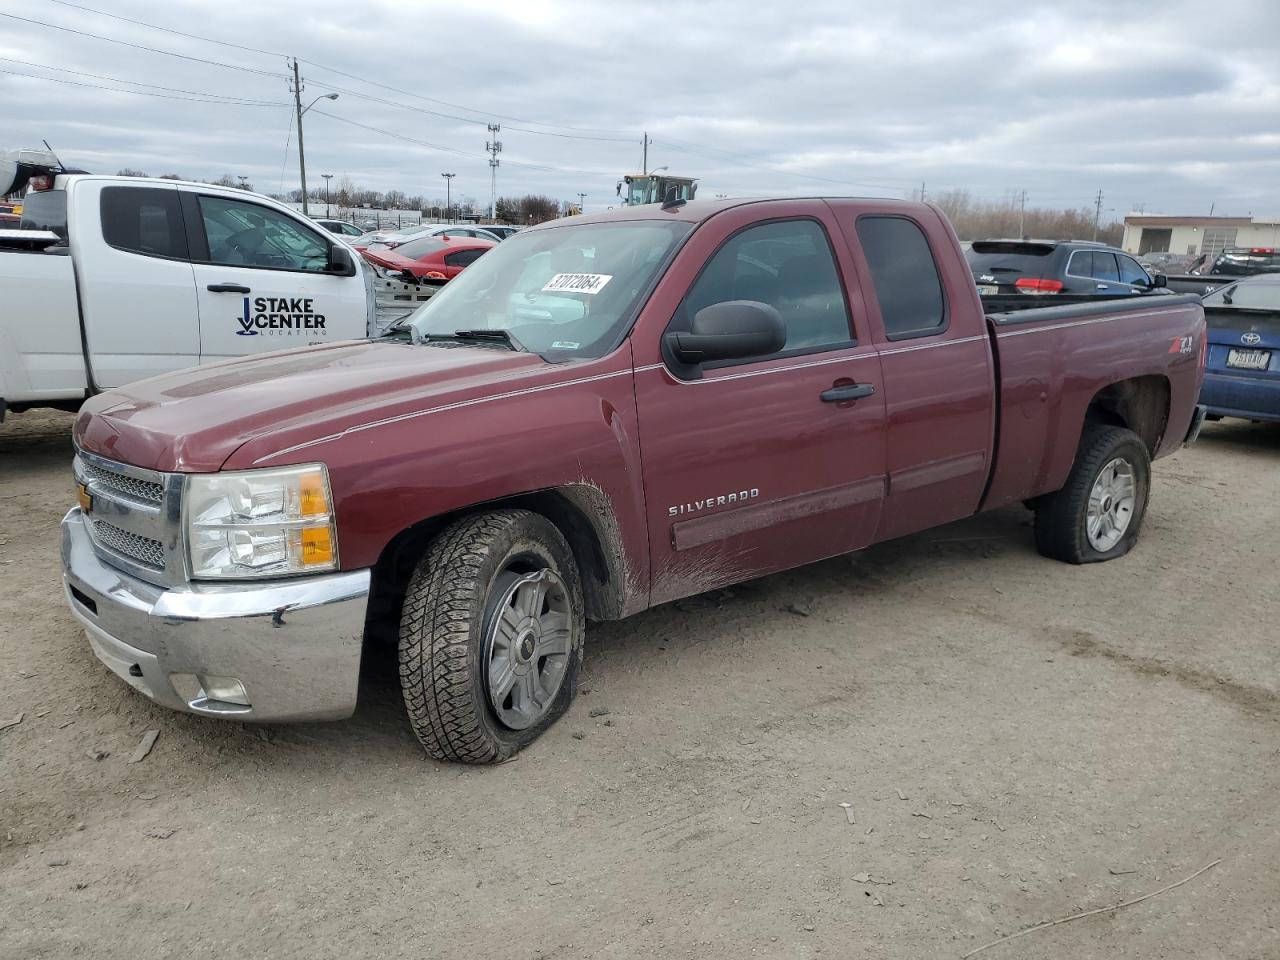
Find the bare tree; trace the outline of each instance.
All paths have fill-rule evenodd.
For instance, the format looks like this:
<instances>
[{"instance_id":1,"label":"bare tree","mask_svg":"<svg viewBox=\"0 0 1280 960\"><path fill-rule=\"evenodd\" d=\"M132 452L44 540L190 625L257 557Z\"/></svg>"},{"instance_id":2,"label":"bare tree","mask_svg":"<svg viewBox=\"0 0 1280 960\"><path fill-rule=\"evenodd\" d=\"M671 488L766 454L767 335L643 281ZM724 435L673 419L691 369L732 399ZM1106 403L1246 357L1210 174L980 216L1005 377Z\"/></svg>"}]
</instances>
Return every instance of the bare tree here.
<instances>
[{"instance_id":1,"label":"bare tree","mask_svg":"<svg viewBox=\"0 0 1280 960\"><path fill-rule=\"evenodd\" d=\"M139 169L125 167L117 172L117 176L128 177L135 177L144 178L150 175Z\"/></svg>"},{"instance_id":2,"label":"bare tree","mask_svg":"<svg viewBox=\"0 0 1280 960\"><path fill-rule=\"evenodd\" d=\"M560 204L552 198L544 196L532 195L527 195L519 198L517 211L518 217L517 222L524 224L536 224L559 218Z\"/></svg>"}]
</instances>

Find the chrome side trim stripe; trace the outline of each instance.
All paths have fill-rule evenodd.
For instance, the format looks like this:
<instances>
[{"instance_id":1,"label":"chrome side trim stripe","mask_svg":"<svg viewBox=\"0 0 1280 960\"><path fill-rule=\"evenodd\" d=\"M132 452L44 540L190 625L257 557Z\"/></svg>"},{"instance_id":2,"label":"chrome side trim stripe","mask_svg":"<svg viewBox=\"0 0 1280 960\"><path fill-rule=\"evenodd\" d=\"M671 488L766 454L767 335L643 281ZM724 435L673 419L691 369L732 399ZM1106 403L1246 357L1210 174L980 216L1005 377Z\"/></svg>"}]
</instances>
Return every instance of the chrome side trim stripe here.
<instances>
[{"instance_id":1,"label":"chrome side trim stripe","mask_svg":"<svg viewBox=\"0 0 1280 960\"><path fill-rule=\"evenodd\" d=\"M1145 311L1106 316L1090 319L1073 321L1006 331L997 331L996 336L1001 339L1073 327L1093 325L1127 319L1137 319L1164 315L1164 311Z\"/></svg>"},{"instance_id":2,"label":"chrome side trim stripe","mask_svg":"<svg viewBox=\"0 0 1280 960\"><path fill-rule=\"evenodd\" d=\"M263 455L254 461L255 466L270 459L342 438L348 435L433 414L485 403L538 393L559 388L580 385L623 376L633 376L633 368L564 381L513 390L410 412L349 427L339 432L310 440Z\"/></svg>"},{"instance_id":3,"label":"chrome side trim stripe","mask_svg":"<svg viewBox=\"0 0 1280 960\"><path fill-rule=\"evenodd\" d=\"M678 552L778 524L883 498L885 493L886 477L878 475L838 486L679 522L672 525L672 541Z\"/></svg>"}]
</instances>

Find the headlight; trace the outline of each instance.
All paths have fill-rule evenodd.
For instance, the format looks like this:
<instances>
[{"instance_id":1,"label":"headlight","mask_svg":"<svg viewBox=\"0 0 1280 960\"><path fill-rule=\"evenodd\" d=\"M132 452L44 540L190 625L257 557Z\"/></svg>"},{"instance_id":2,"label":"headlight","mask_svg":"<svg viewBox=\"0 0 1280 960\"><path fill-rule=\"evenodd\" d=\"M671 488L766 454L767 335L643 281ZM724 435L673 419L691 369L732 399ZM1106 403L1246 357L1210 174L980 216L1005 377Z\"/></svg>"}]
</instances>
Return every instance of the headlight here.
<instances>
[{"instance_id":1,"label":"headlight","mask_svg":"<svg viewBox=\"0 0 1280 960\"><path fill-rule=\"evenodd\" d=\"M187 478L184 508L185 535L192 578L243 578L284 576L337 569L338 553L327 470L321 463L296 467L194 475Z\"/></svg>"}]
</instances>

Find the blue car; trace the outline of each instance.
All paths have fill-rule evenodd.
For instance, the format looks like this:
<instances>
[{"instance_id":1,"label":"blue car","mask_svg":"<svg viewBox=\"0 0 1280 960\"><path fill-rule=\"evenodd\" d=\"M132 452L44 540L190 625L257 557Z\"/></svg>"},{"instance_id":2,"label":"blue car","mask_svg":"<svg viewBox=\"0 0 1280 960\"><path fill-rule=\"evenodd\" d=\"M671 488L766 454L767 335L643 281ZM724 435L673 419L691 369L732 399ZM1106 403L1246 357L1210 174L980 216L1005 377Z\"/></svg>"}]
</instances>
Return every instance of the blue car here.
<instances>
[{"instance_id":1,"label":"blue car","mask_svg":"<svg viewBox=\"0 0 1280 960\"><path fill-rule=\"evenodd\" d=\"M1208 420L1230 416L1253 420L1280 421L1280 274L1260 274L1222 287L1203 297L1209 343L1205 379L1199 401L1207 407Z\"/></svg>"}]
</instances>

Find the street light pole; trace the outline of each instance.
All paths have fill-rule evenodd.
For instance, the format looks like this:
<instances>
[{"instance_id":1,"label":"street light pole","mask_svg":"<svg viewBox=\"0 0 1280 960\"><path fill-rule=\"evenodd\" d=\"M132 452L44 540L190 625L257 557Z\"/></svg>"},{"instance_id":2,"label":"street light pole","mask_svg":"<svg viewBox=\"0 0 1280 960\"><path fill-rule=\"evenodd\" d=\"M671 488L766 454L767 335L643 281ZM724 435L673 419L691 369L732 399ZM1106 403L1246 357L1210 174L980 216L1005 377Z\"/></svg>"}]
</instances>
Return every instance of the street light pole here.
<instances>
[{"instance_id":1,"label":"street light pole","mask_svg":"<svg viewBox=\"0 0 1280 960\"><path fill-rule=\"evenodd\" d=\"M302 200L303 214L308 215L308 201L306 181L304 138L302 121L304 114L321 99L338 100L338 93L331 93L318 97L304 108L301 104L302 85L300 78L297 58L295 57L292 64L293 76L292 84L295 101Z\"/></svg>"},{"instance_id":2,"label":"street light pole","mask_svg":"<svg viewBox=\"0 0 1280 960\"><path fill-rule=\"evenodd\" d=\"M451 202L451 182L457 173L441 173L441 176L446 179L446 218L453 222Z\"/></svg>"},{"instance_id":3,"label":"street light pole","mask_svg":"<svg viewBox=\"0 0 1280 960\"><path fill-rule=\"evenodd\" d=\"M326 216L327 219L331 216L330 209L330 181L333 175L329 173L326 173L321 175L325 181Z\"/></svg>"}]
</instances>

